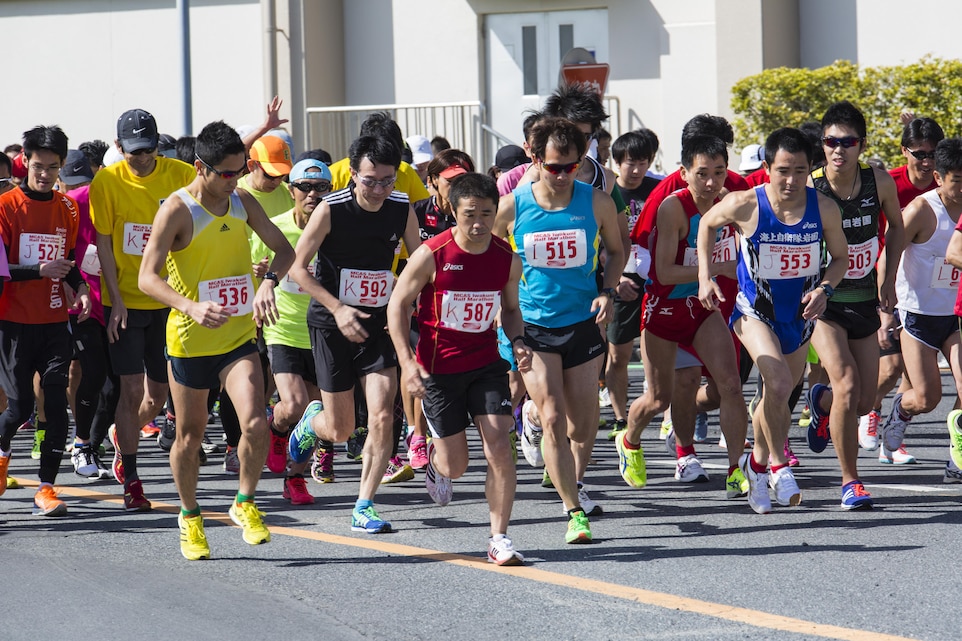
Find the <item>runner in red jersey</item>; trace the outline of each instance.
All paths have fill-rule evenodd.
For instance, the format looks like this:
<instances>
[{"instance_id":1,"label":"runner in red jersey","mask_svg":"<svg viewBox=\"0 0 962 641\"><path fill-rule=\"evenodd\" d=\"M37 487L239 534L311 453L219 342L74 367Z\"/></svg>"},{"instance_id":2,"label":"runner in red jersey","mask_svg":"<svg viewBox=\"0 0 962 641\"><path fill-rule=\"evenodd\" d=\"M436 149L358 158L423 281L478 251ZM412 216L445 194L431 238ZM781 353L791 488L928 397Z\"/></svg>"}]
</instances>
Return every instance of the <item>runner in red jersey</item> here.
<instances>
[{"instance_id":1,"label":"runner in red jersey","mask_svg":"<svg viewBox=\"0 0 962 641\"><path fill-rule=\"evenodd\" d=\"M451 479L461 477L468 467L468 446L465 432L472 418L481 433L489 474L485 485L491 520L488 560L499 565L518 565L524 561L506 535L515 493L516 475L510 436L514 426L506 363L499 354L494 322L500 308L502 325L512 340L514 355L522 372L530 367L531 352L522 339L523 328L518 299L518 287L523 265L508 243L491 235L498 204L497 184L489 176L471 173L454 179L449 196L455 213L456 226L426 241L409 260L398 281L388 307L389 328L402 370L402 380L413 396L420 398L433 439L429 448L425 482L431 498L442 507L452 499ZM408 343L409 309L420 294L417 317L420 333L416 356Z\"/></svg>"}]
</instances>

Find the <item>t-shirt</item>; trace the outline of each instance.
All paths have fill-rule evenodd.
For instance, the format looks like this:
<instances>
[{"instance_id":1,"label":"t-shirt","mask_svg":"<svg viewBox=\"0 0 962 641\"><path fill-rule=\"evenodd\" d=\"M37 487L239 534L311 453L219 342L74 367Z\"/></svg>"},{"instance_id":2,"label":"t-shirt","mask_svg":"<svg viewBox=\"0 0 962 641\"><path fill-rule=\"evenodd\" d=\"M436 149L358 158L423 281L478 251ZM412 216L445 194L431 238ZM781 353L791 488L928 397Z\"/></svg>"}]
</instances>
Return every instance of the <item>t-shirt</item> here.
<instances>
[{"instance_id":1,"label":"t-shirt","mask_svg":"<svg viewBox=\"0 0 962 641\"><path fill-rule=\"evenodd\" d=\"M272 325L264 325L262 330L265 343L269 345L276 344L301 349L311 349L310 336L306 321L308 308L312 297L302 290L287 274L274 289L276 307L280 316L278 322ZM284 235L293 248L304 231L297 226L293 208L270 219ZM269 261L273 259L274 254L258 236L254 235L251 240L251 261L256 264L266 256ZM309 263L308 270L313 276L316 258Z\"/></svg>"},{"instance_id":2,"label":"t-shirt","mask_svg":"<svg viewBox=\"0 0 962 641\"><path fill-rule=\"evenodd\" d=\"M79 212L75 201L65 194L55 193L50 201L31 200L18 187L0 196L0 236L6 249L7 263L17 265L36 265L68 257L74 249L79 221ZM23 324L48 324L68 321L68 310L64 294L64 282L60 279L40 278L6 283L0 296L0 319Z\"/></svg>"},{"instance_id":3,"label":"t-shirt","mask_svg":"<svg viewBox=\"0 0 962 641\"><path fill-rule=\"evenodd\" d=\"M238 180L238 188L244 189L251 194L264 210L268 217L272 218L291 209L294 205L287 182L282 182L271 192L260 191L251 186L247 175Z\"/></svg>"},{"instance_id":4,"label":"t-shirt","mask_svg":"<svg viewBox=\"0 0 962 641\"><path fill-rule=\"evenodd\" d=\"M100 324L104 325L104 313L101 295L100 265L96 241L96 233L89 215L89 185L85 185L66 193L77 202L79 214L79 225L75 249L76 263L84 280L88 286L91 304L91 317ZM71 309L71 314L79 313Z\"/></svg>"},{"instance_id":5,"label":"t-shirt","mask_svg":"<svg viewBox=\"0 0 962 641\"><path fill-rule=\"evenodd\" d=\"M90 217L98 234L111 235L119 289L126 308L143 310L162 309L164 305L140 291L138 281L144 247L149 237L155 216L161 204L175 191L189 184L196 175L195 167L175 159L158 156L155 170L145 177L134 176L126 161L118 162L99 171L90 185ZM104 306L111 306L109 293L104 286L102 293Z\"/></svg>"}]
</instances>

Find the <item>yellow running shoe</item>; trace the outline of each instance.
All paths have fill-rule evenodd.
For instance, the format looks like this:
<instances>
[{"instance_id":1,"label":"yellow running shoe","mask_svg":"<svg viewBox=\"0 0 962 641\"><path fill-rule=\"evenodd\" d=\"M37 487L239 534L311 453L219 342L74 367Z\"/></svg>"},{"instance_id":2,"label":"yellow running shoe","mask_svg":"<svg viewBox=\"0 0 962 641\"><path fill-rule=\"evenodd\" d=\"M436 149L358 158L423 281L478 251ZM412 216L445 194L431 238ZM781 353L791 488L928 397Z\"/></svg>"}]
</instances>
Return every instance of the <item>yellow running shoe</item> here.
<instances>
[{"instance_id":1,"label":"yellow running shoe","mask_svg":"<svg viewBox=\"0 0 962 641\"><path fill-rule=\"evenodd\" d=\"M5 479L5 484L0 485L0 496L4 493L6 489L17 487L17 483L16 480L8 476L7 472L9 467L11 456L0 456L0 478Z\"/></svg>"},{"instance_id":2,"label":"yellow running shoe","mask_svg":"<svg viewBox=\"0 0 962 641\"><path fill-rule=\"evenodd\" d=\"M647 475L645 458L643 449L640 446L636 449L630 449L625 446L626 431L622 431L617 434L615 438L615 443L619 458L619 469L624 480L629 486L637 488L644 488L647 482Z\"/></svg>"},{"instance_id":3,"label":"yellow running shoe","mask_svg":"<svg viewBox=\"0 0 962 641\"><path fill-rule=\"evenodd\" d=\"M16 489L20 488L18 481L14 477L6 476L6 484L5 489Z\"/></svg>"},{"instance_id":4,"label":"yellow running shoe","mask_svg":"<svg viewBox=\"0 0 962 641\"><path fill-rule=\"evenodd\" d=\"M259 545L270 541L270 533L267 527L263 523L262 518L264 514L258 510L253 501L246 501L240 504L234 501L231 506L229 514L233 522L243 528L243 537L246 542L251 545Z\"/></svg>"},{"instance_id":5,"label":"yellow running shoe","mask_svg":"<svg viewBox=\"0 0 962 641\"><path fill-rule=\"evenodd\" d=\"M661 423L659 434L660 440L666 440L666 439L673 428L673 424L671 420L666 420Z\"/></svg>"},{"instance_id":6,"label":"yellow running shoe","mask_svg":"<svg viewBox=\"0 0 962 641\"><path fill-rule=\"evenodd\" d=\"M210 559L210 550L206 537L202 517L198 516L185 518L182 514L178 514L178 523L180 531L180 545L182 555L188 560L197 560Z\"/></svg>"}]
</instances>

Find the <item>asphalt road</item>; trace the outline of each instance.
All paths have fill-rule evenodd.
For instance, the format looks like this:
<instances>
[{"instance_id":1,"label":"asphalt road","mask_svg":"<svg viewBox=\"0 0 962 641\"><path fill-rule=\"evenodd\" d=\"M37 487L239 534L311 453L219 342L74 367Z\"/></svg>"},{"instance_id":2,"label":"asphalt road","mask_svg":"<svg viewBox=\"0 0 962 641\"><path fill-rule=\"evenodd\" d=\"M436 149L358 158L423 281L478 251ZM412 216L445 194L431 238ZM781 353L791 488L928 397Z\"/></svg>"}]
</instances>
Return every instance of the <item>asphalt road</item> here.
<instances>
[{"instance_id":1,"label":"asphalt road","mask_svg":"<svg viewBox=\"0 0 962 641\"><path fill-rule=\"evenodd\" d=\"M541 471L519 463L519 486L510 535L528 562L523 568L498 568L486 563L487 511L483 496L484 467L476 435L472 437L473 466L455 485L455 500L445 508L436 507L425 494L422 479L380 488L376 506L397 532L376 536L352 533L348 525L361 466L338 455L333 485L309 484L317 504L292 508L281 496L281 480L265 471L257 499L273 532L270 544L250 547L226 516L237 480L222 471L218 454L201 471L200 494L213 560L189 563L179 555L175 492L166 455L153 442L143 441L140 469L154 512L127 515L122 509L122 488L111 480L89 484L75 476L65 459L58 488L71 510L65 518L47 519L30 515L37 463L28 458L32 432L16 437L10 474L28 486L0 496L0 564L5 603L0 630L1 640L228 639L304 638L340 640L635 639L956 639L962 630L953 605L962 589L957 553L962 485L941 484L948 444L944 420L953 398L911 424L906 441L919 463L905 466L880 465L875 452L861 452L860 473L878 506L873 511L849 513L840 509L837 465L831 445L822 455L806 450L802 429L792 429L793 446L803 465L795 470L804 496L802 506L755 515L745 501L724 498L725 454L718 446L717 412L711 417L709 442L698 449L712 476L709 484L687 486L673 480L673 464L652 426L643 437L649 463L649 487L628 488L618 475L616 450L601 431L587 480L593 497L604 505L605 515L592 520L593 546L564 545L565 518L557 494L540 486ZM632 369L632 398L640 392L640 368Z\"/></svg>"}]
</instances>

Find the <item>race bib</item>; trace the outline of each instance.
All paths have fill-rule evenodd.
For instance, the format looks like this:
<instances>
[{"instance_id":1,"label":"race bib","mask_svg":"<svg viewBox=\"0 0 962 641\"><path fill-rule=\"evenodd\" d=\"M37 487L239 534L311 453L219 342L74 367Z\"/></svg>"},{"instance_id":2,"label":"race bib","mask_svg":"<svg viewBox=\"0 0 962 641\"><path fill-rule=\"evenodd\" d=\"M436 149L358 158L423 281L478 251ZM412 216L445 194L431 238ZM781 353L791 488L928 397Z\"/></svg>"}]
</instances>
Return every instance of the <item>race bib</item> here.
<instances>
[{"instance_id":1,"label":"race bib","mask_svg":"<svg viewBox=\"0 0 962 641\"><path fill-rule=\"evenodd\" d=\"M37 265L64 258L64 237L54 234L24 233L19 236L19 265Z\"/></svg>"},{"instance_id":2,"label":"race bib","mask_svg":"<svg viewBox=\"0 0 962 641\"><path fill-rule=\"evenodd\" d=\"M254 290L252 276L248 275L228 277L205 281L201 281L198 286L198 298L200 302L211 301L226 308L233 315L244 315L252 312L253 307Z\"/></svg>"},{"instance_id":3,"label":"race bib","mask_svg":"<svg viewBox=\"0 0 962 641\"><path fill-rule=\"evenodd\" d=\"M866 276L874 269L879 253L879 241L876 236L867 241L856 245L849 245L848 256L848 269L844 278L853 280L862 278Z\"/></svg>"},{"instance_id":4,"label":"race bib","mask_svg":"<svg viewBox=\"0 0 962 641\"><path fill-rule=\"evenodd\" d=\"M813 276L819 273L820 265L820 245L817 241L809 244L799 245L769 244L759 244L759 258L758 275L764 279L774 280Z\"/></svg>"},{"instance_id":5,"label":"race bib","mask_svg":"<svg viewBox=\"0 0 962 641\"><path fill-rule=\"evenodd\" d=\"M100 263L98 249L96 245L90 243L87 247L80 265L80 269L86 273L96 276L101 273L101 265Z\"/></svg>"},{"instance_id":6,"label":"race bib","mask_svg":"<svg viewBox=\"0 0 962 641\"><path fill-rule=\"evenodd\" d=\"M500 308L500 292L496 291L473 292L446 291L442 292L442 316L440 320L441 326L447 328L469 333L480 333L490 329Z\"/></svg>"},{"instance_id":7,"label":"race bib","mask_svg":"<svg viewBox=\"0 0 962 641\"><path fill-rule=\"evenodd\" d=\"M383 307L388 303L394 284L394 275L388 270L366 270L343 268L340 273L339 300L347 305L369 307Z\"/></svg>"},{"instance_id":8,"label":"race bib","mask_svg":"<svg viewBox=\"0 0 962 641\"><path fill-rule=\"evenodd\" d=\"M934 263L930 287L940 289L957 289L959 285L961 271L946 261L944 257L936 257Z\"/></svg>"},{"instance_id":9,"label":"race bib","mask_svg":"<svg viewBox=\"0 0 962 641\"><path fill-rule=\"evenodd\" d=\"M545 268L571 268L584 266L587 261L587 245L586 234L583 229L573 229L530 233L524 234L523 239L526 260L530 266Z\"/></svg>"},{"instance_id":10,"label":"race bib","mask_svg":"<svg viewBox=\"0 0 962 641\"><path fill-rule=\"evenodd\" d=\"M288 273L280 282L280 289L286 293L295 294L305 294L306 292L292 279ZM311 260L311 261L307 267L307 271L313 276L315 275L316 258Z\"/></svg>"},{"instance_id":11,"label":"race bib","mask_svg":"<svg viewBox=\"0 0 962 641\"><path fill-rule=\"evenodd\" d=\"M135 255L142 256L151 232L152 224L124 223L123 253L131 255Z\"/></svg>"},{"instance_id":12,"label":"race bib","mask_svg":"<svg viewBox=\"0 0 962 641\"><path fill-rule=\"evenodd\" d=\"M623 273L628 274L638 274L642 261L642 253L644 250L638 245L632 244L627 259Z\"/></svg>"},{"instance_id":13,"label":"race bib","mask_svg":"<svg viewBox=\"0 0 962 641\"><path fill-rule=\"evenodd\" d=\"M718 231L718 236L713 250L712 261L714 263L730 262L736 260L737 254L737 249L736 236L730 226L727 226Z\"/></svg>"}]
</instances>

